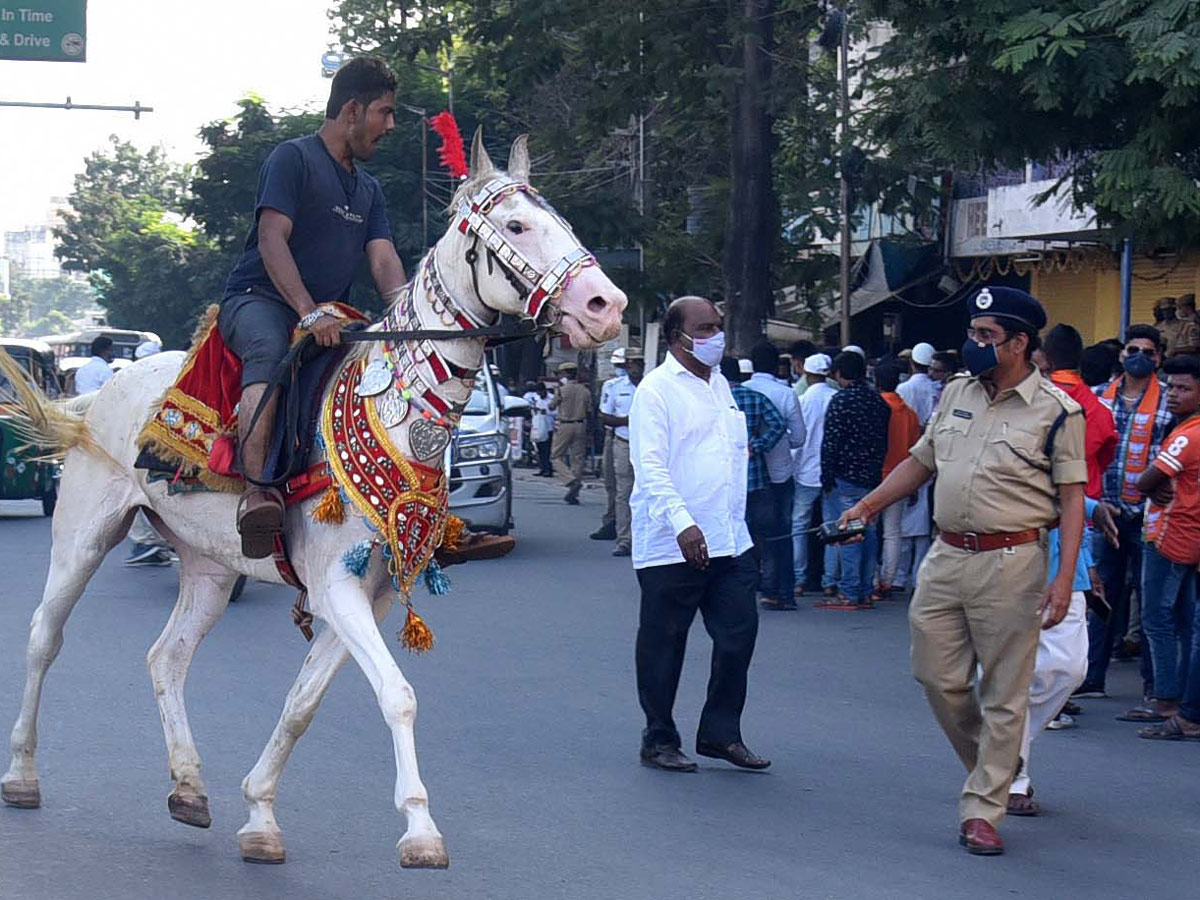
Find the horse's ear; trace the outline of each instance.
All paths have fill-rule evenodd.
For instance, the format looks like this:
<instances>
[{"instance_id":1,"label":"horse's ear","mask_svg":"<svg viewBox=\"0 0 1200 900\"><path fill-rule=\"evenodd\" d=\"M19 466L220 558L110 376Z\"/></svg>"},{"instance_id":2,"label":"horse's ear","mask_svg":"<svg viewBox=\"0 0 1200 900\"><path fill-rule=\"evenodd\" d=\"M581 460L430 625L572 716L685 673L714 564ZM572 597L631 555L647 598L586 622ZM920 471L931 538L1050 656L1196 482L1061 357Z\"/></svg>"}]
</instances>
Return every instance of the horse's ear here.
<instances>
[{"instance_id":1,"label":"horse's ear","mask_svg":"<svg viewBox=\"0 0 1200 900\"><path fill-rule=\"evenodd\" d=\"M530 167L530 162L527 144L528 140L528 134L522 134L516 138L511 148L507 171L510 176L518 181L525 183L529 183Z\"/></svg>"},{"instance_id":2,"label":"horse's ear","mask_svg":"<svg viewBox=\"0 0 1200 900\"><path fill-rule=\"evenodd\" d=\"M495 171L495 167L488 155L483 143L483 128L481 124L475 131L472 143L470 162L470 174L472 178L480 178L491 174Z\"/></svg>"}]
</instances>

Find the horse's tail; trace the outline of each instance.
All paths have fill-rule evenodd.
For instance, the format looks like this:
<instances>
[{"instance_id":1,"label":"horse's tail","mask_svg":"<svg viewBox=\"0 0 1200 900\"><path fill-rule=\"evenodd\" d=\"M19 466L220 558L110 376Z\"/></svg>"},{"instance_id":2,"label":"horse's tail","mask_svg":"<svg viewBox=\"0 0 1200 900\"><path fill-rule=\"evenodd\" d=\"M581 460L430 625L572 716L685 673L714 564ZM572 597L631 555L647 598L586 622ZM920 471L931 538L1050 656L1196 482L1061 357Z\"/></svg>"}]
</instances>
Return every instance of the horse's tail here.
<instances>
[{"instance_id":1,"label":"horse's tail","mask_svg":"<svg viewBox=\"0 0 1200 900\"><path fill-rule=\"evenodd\" d=\"M90 394L65 400L52 400L30 379L29 375L7 352L0 348L0 374L6 378L15 394L18 408L13 420L16 428L22 437L48 457L60 457L74 447L104 458L112 458L101 446L85 420L86 414L96 395Z\"/></svg>"}]
</instances>

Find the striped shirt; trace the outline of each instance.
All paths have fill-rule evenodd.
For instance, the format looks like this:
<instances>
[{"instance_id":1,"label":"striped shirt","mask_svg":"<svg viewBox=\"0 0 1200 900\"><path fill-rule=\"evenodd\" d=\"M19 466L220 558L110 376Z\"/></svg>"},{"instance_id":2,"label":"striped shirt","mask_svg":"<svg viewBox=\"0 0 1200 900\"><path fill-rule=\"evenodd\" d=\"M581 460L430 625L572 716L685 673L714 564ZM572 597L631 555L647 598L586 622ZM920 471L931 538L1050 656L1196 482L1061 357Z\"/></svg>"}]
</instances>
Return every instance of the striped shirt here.
<instances>
[{"instance_id":1,"label":"striped shirt","mask_svg":"<svg viewBox=\"0 0 1200 900\"><path fill-rule=\"evenodd\" d=\"M772 401L764 395L741 384L732 384L730 388L734 401L745 416L750 456L748 467L747 492L765 489L769 484L765 453L776 445L787 432L787 424Z\"/></svg>"}]
</instances>

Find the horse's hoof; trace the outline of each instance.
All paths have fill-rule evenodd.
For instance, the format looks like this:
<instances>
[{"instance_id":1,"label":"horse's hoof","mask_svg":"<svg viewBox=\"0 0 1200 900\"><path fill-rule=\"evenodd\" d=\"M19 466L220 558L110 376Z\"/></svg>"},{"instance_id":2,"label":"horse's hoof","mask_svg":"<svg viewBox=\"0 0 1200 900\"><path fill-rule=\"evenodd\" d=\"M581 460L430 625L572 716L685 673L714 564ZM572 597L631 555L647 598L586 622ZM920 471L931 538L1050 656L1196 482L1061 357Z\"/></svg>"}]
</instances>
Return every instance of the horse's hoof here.
<instances>
[{"instance_id":1,"label":"horse's hoof","mask_svg":"<svg viewBox=\"0 0 1200 900\"><path fill-rule=\"evenodd\" d=\"M37 779L31 781L19 780L6 781L0 784L0 795L5 805L23 809L35 809L41 806L40 788Z\"/></svg>"},{"instance_id":2,"label":"horse's hoof","mask_svg":"<svg viewBox=\"0 0 1200 900\"><path fill-rule=\"evenodd\" d=\"M408 838L402 838L398 845L400 866L406 868L447 869L450 864L443 838L439 835Z\"/></svg>"},{"instance_id":3,"label":"horse's hoof","mask_svg":"<svg viewBox=\"0 0 1200 900\"><path fill-rule=\"evenodd\" d=\"M170 815L175 820L187 825L202 828L209 828L212 821L207 797L203 795L172 792L168 797L168 807Z\"/></svg>"},{"instance_id":4,"label":"horse's hoof","mask_svg":"<svg viewBox=\"0 0 1200 900\"><path fill-rule=\"evenodd\" d=\"M253 863L268 864L281 864L285 862L286 855L281 836L278 832L247 832L238 834L239 852L244 861Z\"/></svg>"}]
</instances>

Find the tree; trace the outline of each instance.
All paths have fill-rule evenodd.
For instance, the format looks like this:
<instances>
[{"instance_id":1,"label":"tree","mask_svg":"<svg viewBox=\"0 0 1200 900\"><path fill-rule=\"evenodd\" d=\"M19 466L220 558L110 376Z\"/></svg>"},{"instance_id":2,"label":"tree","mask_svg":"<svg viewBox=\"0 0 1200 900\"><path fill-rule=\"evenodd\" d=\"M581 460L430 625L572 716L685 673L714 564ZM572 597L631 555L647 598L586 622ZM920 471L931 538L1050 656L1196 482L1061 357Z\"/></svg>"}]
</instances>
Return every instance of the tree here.
<instances>
[{"instance_id":1,"label":"tree","mask_svg":"<svg viewBox=\"0 0 1200 900\"><path fill-rule=\"evenodd\" d=\"M167 346L185 345L195 321L207 303L217 300L226 272L216 248L203 233L189 227L184 215L189 196L190 167L169 163L159 147L143 153L132 145L113 137L110 148L87 157L83 173L77 174L63 226L54 231L61 244L55 251L66 268L87 271L101 305L108 310L110 323L116 327L158 331Z\"/></svg>"},{"instance_id":2,"label":"tree","mask_svg":"<svg viewBox=\"0 0 1200 900\"><path fill-rule=\"evenodd\" d=\"M1101 225L1145 242L1177 245L1200 236L1200 4L1175 0L982 0L945 6L914 0L875 0L866 6L896 28L876 59L871 126L881 148L915 172L950 166L970 170L1020 166L1029 160L1064 162L1067 172L1062 182L1078 206L1092 205Z\"/></svg>"},{"instance_id":3,"label":"tree","mask_svg":"<svg viewBox=\"0 0 1200 900\"><path fill-rule=\"evenodd\" d=\"M543 0L498 4L341 0L333 14L345 47L352 52L380 54L396 67L403 81L445 88L425 67L452 72L455 112L467 128L482 118L501 143L522 132L533 133L535 180L571 220L584 242L596 248L643 245L647 271L613 273L635 302L654 312L669 297L691 292L725 300L735 346L745 350L759 337L774 286L795 280L807 265L780 232L778 196L787 195L789 218L807 223L791 234L803 246L814 222L813 167L829 169L832 153L816 154L821 128L831 134L828 115L814 117L809 85L809 43L820 16L817 0L646 0L637 4L597 4L583 0ZM786 123L792 140L785 184L772 175L778 137L773 123ZM645 177L639 182L637 139L643 121L646 147ZM637 212L640 186L646 213Z\"/></svg>"}]
</instances>

